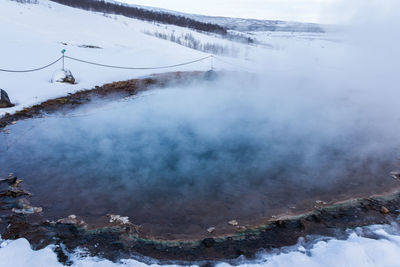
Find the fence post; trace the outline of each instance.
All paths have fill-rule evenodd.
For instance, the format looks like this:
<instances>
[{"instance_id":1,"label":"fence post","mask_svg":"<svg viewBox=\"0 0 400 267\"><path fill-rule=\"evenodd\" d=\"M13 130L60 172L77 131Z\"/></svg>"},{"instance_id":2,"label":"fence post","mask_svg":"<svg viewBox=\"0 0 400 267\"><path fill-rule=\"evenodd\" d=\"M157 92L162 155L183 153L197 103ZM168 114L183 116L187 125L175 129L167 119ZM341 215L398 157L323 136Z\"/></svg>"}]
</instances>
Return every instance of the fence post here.
<instances>
[{"instance_id":1,"label":"fence post","mask_svg":"<svg viewBox=\"0 0 400 267\"><path fill-rule=\"evenodd\" d=\"M62 55L62 70L65 71L65 55L66 49L64 49L61 51Z\"/></svg>"}]
</instances>

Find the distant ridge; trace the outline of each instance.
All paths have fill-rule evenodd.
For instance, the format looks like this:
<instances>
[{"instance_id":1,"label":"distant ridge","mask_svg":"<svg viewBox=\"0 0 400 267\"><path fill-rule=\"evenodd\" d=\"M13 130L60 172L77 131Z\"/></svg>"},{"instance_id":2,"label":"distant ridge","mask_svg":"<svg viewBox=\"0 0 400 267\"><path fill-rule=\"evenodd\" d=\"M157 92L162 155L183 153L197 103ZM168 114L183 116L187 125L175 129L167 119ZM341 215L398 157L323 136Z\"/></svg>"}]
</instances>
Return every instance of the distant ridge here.
<instances>
[{"instance_id":1,"label":"distant ridge","mask_svg":"<svg viewBox=\"0 0 400 267\"><path fill-rule=\"evenodd\" d=\"M50 0L50 1L76 8L93 11L126 16L127 17L148 21L152 21L166 24L170 24L202 31L216 33L224 35L227 34L227 30L223 27L219 25L195 20L195 19L171 13L157 11L128 5L113 1L95 0Z\"/></svg>"},{"instance_id":2,"label":"distant ridge","mask_svg":"<svg viewBox=\"0 0 400 267\"><path fill-rule=\"evenodd\" d=\"M267 20L253 19L237 18L218 16L209 16L196 14L192 14L181 12L160 8L131 4L123 4L125 5L153 11L156 12L166 13L189 18L193 19L200 22L208 23L218 25L228 30L233 30L242 32L253 31L272 31L295 32L313 32L320 33L325 32L325 27L327 26L315 23L297 22L277 20ZM113 0L106 0L106 1L116 3L120 3Z\"/></svg>"},{"instance_id":3,"label":"distant ridge","mask_svg":"<svg viewBox=\"0 0 400 267\"><path fill-rule=\"evenodd\" d=\"M191 14L164 9L123 3L112 0L49 0L54 2L72 7L111 14L121 15L147 21L151 21L185 27L197 30L225 35L231 30L243 32L252 31L272 31L295 32L312 32L321 33L325 31L322 25L314 23L292 22L277 20L267 20L251 19L210 16Z\"/></svg>"}]
</instances>

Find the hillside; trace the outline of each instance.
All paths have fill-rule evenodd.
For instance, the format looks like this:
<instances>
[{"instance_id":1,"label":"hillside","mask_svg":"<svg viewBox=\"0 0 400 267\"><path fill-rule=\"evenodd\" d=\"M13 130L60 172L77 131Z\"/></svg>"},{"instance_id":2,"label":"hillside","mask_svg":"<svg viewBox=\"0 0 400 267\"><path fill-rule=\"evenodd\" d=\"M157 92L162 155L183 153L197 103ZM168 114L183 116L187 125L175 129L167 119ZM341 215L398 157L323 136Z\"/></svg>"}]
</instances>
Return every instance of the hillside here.
<instances>
[{"instance_id":1,"label":"hillside","mask_svg":"<svg viewBox=\"0 0 400 267\"><path fill-rule=\"evenodd\" d=\"M154 10L131 6L112 1L92 0L51 0L51 1L65 5L91 11L107 13L108 14L122 15L128 17L140 19L146 21L156 22L180 26L202 31L217 33L223 35L227 33L225 28L216 24L212 24L208 22L203 22L181 15L175 14L168 12L158 12Z\"/></svg>"},{"instance_id":2,"label":"hillside","mask_svg":"<svg viewBox=\"0 0 400 267\"><path fill-rule=\"evenodd\" d=\"M7 41L0 44L1 69L22 70L40 67L52 62L61 56L60 50L66 49L66 55L93 62L119 66L152 67L172 65L195 60L213 54L220 57L222 61L205 60L191 65L168 69L162 71L195 70L207 70L213 65L216 69L254 70L257 64L264 65L265 60L271 63L281 57L287 57L283 52L293 46L317 49L327 45L333 45L326 34L314 33L300 33L296 34L280 32L250 32L246 33L232 32L238 39L228 39L218 34L201 32L178 26L144 21L123 16L106 14L69 7L46 0L34 1L19 0L13 1L8 0L0 2L0 23L7 26L2 29L2 39ZM126 70L100 67L67 60L66 67L71 70L77 81L77 85L54 84L50 82L54 71L61 68L61 63L37 72L27 73L14 73L0 72L0 88L5 89L16 106L12 108L0 110L0 116L6 112L10 113L51 98L114 81L125 80L161 71L155 70ZM278 63L262 67L265 69L276 70L291 68ZM243 42L247 37L254 42Z\"/></svg>"},{"instance_id":3,"label":"hillside","mask_svg":"<svg viewBox=\"0 0 400 267\"><path fill-rule=\"evenodd\" d=\"M171 10L146 6L130 4L123 4L123 6L133 8L151 11L152 12L162 14L169 14L175 16L183 17L211 25L217 25L225 29L243 32L252 31L272 31L295 32L308 32L321 33L325 31L326 25L322 25L315 23L309 23L288 21L274 20L247 19L241 18L219 17L185 13ZM108 3L117 3L121 5L119 1L113 1L109 0ZM53 0L56 1L70 1L68 0ZM86 0L90 2L94 0Z\"/></svg>"},{"instance_id":4,"label":"hillside","mask_svg":"<svg viewBox=\"0 0 400 267\"><path fill-rule=\"evenodd\" d=\"M191 49L144 34L143 31L157 29L163 27L138 20L115 16L109 16L68 7L46 0L42 0L37 4L23 4L9 0L0 2L0 23L7 26L2 29L2 41L0 45L1 68L15 70L36 68L48 64L61 56L60 50L67 49L67 55L92 61L115 65L143 67L162 66L180 63L201 58L207 55L199 51ZM16 107L9 109L1 109L0 114L20 109L24 106L35 104L51 97L61 96L84 88L89 88L113 81L124 80L149 74L155 72L151 70L138 70L134 71L104 68L86 65L71 61L66 63L66 67L71 70L77 79L78 85L54 84L50 82L54 71L61 68L61 63L41 71L23 74L0 72L0 87L7 91L12 101L16 102ZM203 70L209 68L210 64L205 61L197 64L171 70Z\"/></svg>"}]
</instances>

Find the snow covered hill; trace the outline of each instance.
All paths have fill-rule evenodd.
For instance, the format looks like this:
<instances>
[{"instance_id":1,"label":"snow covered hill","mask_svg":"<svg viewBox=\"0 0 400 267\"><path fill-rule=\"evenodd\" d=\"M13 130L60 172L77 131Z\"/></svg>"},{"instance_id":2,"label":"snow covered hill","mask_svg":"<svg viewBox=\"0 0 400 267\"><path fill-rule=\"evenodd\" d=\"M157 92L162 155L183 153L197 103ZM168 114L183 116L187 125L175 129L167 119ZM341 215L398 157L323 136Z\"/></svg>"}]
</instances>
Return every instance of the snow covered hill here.
<instances>
[{"instance_id":1,"label":"snow covered hill","mask_svg":"<svg viewBox=\"0 0 400 267\"><path fill-rule=\"evenodd\" d=\"M0 68L16 70L33 68L45 65L61 56L61 49L66 49L68 55L97 62L126 66L148 67L170 65L205 57L204 53L191 49L144 34L143 31L156 29L164 27L140 21L123 17L103 15L63 6L46 0L41 0L39 4L22 4L12 1L0 1L0 24L2 24L0 50ZM85 88L89 88L109 82L128 79L149 74L155 71L135 71L119 70L95 67L72 62L66 62L66 67L71 70L77 79L78 85L50 84L52 73L61 67L61 63L48 69L37 72L20 74L0 72L0 87L7 91L12 101L16 102L16 107L9 109L1 109L0 115L20 109L24 106L31 105L47 99ZM170 70L206 70L211 65L207 62L201 62L197 64Z\"/></svg>"},{"instance_id":2,"label":"snow covered hill","mask_svg":"<svg viewBox=\"0 0 400 267\"><path fill-rule=\"evenodd\" d=\"M30 69L46 65L61 56L60 51L65 48L67 55L91 61L107 64L123 66L147 67L171 65L198 59L209 55L208 51L223 50L224 53L219 54L225 62L215 60L214 65L217 69L251 69L258 63L271 62L278 57L287 56L280 52L293 45L310 47L314 50L333 43L322 33L293 33L249 32L245 36L257 39L257 44L249 44L225 39L215 34L208 34L176 26L146 22L121 16L102 14L68 7L46 0L40 0L38 4L22 4L15 1L3 0L0 4L0 24L2 24L0 50L0 69L9 69L13 70ZM71 70L77 81L77 85L54 84L50 82L54 71L61 68L61 63L41 71L23 74L0 72L0 88L6 90L16 107L0 110L0 115L13 112L48 99L86 88L90 88L109 82L130 79L156 72L151 70L125 70L104 68L68 61L65 66ZM166 71L191 70L206 70L210 68L211 61L204 61L198 63L168 70ZM278 70L281 66L277 63L268 67ZM211 49L198 49L206 47Z\"/></svg>"},{"instance_id":3,"label":"snow covered hill","mask_svg":"<svg viewBox=\"0 0 400 267\"><path fill-rule=\"evenodd\" d=\"M201 22L210 23L219 25L229 30L234 30L243 32L252 31L274 31L297 32L313 32L320 33L326 30L327 25L322 25L314 23L293 22L276 20L268 20L250 19L238 18L222 17L208 16L196 14L191 14L160 8L156 8L148 6L137 5L131 4L127 4L123 3L123 5L130 6L153 11L162 13L166 13L181 16L187 17ZM107 2L121 4L121 2L112 0L107 0Z\"/></svg>"}]
</instances>

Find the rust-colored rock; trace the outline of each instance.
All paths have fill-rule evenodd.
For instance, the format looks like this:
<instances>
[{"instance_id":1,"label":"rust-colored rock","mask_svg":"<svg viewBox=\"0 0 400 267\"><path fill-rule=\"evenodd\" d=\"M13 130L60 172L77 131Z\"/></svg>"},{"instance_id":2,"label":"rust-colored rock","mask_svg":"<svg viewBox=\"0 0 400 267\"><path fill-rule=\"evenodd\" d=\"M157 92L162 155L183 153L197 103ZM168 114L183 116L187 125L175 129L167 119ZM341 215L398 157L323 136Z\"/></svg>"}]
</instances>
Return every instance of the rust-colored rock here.
<instances>
[{"instance_id":1,"label":"rust-colored rock","mask_svg":"<svg viewBox=\"0 0 400 267\"><path fill-rule=\"evenodd\" d=\"M390 212L386 207L382 206L381 209L381 213L384 214L389 214Z\"/></svg>"}]
</instances>

